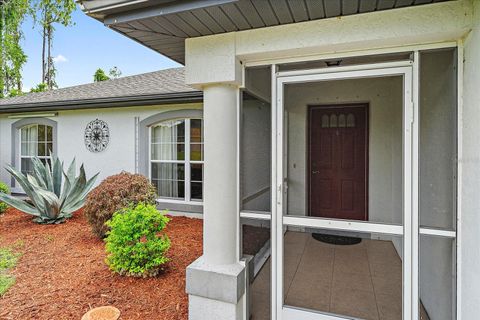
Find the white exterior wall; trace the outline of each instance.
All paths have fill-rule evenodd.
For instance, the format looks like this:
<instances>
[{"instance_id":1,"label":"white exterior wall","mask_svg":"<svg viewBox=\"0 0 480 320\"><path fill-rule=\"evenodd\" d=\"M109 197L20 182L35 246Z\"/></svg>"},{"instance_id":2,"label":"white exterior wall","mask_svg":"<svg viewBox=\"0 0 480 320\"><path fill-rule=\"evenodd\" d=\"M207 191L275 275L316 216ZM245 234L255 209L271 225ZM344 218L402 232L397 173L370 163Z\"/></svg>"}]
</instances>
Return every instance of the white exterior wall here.
<instances>
[{"instance_id":1,"label":"white exterior wall","mask_svg":"<svg viewBox=\"0 0 480 320\"><path fill-rule=\"evenodd\" d=\"M459 196L461 213L460 221L461 227L460 242L461 248L459 252L460 256L461 286L461 301L460 308L462 319L478 319L480 312L480 274L479 270L480 262L480 201L479 197L480 185L480 132L479 128L480 120L480 1L474 0L474 22L473 29L464 42L465 48L463 72L463 112L461 116L461 152L459 156L459 161L462 166L460 190Z\"/></svg>"},{"instance_id":2,"label":"white exterior wall","mask_svg":"<svg viewBox=\"0 0 480 320\"><path fill-rule=\"evenodd\" d=\"M59 111L57 116L48 118L57 122L57 149L58 157L68 165L75 156L78 166L83 162L88 177L100 171L96 184L100 183L104 178L122 171L135 172L135 117L139 117L140 121L154 114L175 110L188 109L202 109L201 103L189 104L111 108L86 110ZM98 118L107 122L110 132L110 141L108 147L100 153L93 153L87 150L84 141L84 131L87 123ZM6 164L11 164L12 136L12 124L19 119L10 119L5 115L0 115L0 180L10 185L11 178L4 168Z\"/></svg>"}]
</instances>

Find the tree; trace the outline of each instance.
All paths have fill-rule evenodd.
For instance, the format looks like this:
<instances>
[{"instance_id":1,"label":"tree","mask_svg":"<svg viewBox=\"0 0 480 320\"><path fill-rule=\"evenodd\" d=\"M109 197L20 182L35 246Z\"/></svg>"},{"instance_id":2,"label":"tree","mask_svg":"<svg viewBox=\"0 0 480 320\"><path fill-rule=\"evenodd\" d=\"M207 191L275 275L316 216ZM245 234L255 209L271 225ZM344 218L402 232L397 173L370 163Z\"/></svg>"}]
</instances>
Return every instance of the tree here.
<instances>
[{"instance_id":1,"label":"tree","mask_svg":"<svg viewBox=\"0 0 480 320\"><path fill-rule=\"evenodd\" d=\"M105 73L103 69L99 68L98 68L94 74L93 77L95 82L105 81L110 79Z\"/></svg>"},{"instance_id":2,"label":"tree","mask_svg":"<svg viewBox=\"0 0 480 320\"><path fill-rule=\"evenodd\" d=\"M41 83L36 86L37 87L31 88L30 92L34 93L35 92L43 92L48 90L46 89L48 89L46 84L45 83Z\"/></svg>"},{"instance_id":3,"label":"tree","mask_svg":"<svg viewBox=\"0 0 480 320\"><path fill-rule=\"evenodd\" d=\"M11 89L8 94L8 97L14 97L18 96L23 95L23 92L18 90L19 89Z\"/></svg>"},{"instance_id":4,"label":"tree","mask_svg":"<svg viewBox=\"0 0 480 320\"><path fill-rule=\"evenodd\" d=\"M122 74L121 70L117 67L116 66L112 67L109 71L109 74L111 78L115 79L119 78Z\"/></svg>"},{"instance_id":5,"label":"tree","mask_svg":"<svg viewBox=\"0 0 480 320\"><path fill-rule=\"evenodd\" d=\"M20 45L20 42L23 37L21 26L26 14L30 12L29 5L29 0L14 0L4 1L0 0L0 97L3 97L12 92L14 94L22 92L22 79L21 75L22 67L28 59Z\"/></svg>"},{"instance_id":6,"label":"tree","mask_svg":"<svg viewBox=\"0 0 480 320\"><path fill-rule=\"evenodd\" d=\"M41 27L42 41L42 82L46 83L48 90L58 86L55 81L56 70L54 64L53 58L51 54L51 50L53 46L53 41L55 28L55 24L59 24L65 26L73 25L72 14L76 7L74 0L36 0L35 11L36 11L35 20Z\"/></svg>"}]
</instances>

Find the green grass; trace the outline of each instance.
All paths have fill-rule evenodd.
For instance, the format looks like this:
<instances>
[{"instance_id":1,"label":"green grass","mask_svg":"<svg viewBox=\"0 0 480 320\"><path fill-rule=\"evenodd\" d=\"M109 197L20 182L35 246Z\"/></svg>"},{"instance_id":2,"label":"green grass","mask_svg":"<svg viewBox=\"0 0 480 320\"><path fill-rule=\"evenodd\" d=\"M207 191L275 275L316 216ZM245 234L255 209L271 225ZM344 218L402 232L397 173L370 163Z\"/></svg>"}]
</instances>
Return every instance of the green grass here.
<instances>
[{"instance_id":1,"label":"green grass","mask_svg":"<svg viewBox=\"0 0 480 320\"><path fill-rule=\"evenodd\" d=\"M13 251L7 248L0 248L0 272L15 267L16 264L19 257L19 255L14 253Z\"/></svg>"},{"instance_id":2,"label":"green grass","mask_svg":"<svg viewBox=\"0 0 480 320\"><path fill-rule=\"evenodd\" d=\"M17 262L20 255L7 248L0 248L0 296L2 296L10 287L14 285L16 279L8 273L10 269L14 268Z\"/></svg>"},{"instance_id":3,"label":"green grass","mask_svg":"<svg viewBox=\"0 0 480 320\"><path fill-rule=\"evenodd\" d=\"M14 277L7 274L1 274L0 272L0 297L12 286L13 286L15 282L15 278Z\"/></svg>"}]
</instances>

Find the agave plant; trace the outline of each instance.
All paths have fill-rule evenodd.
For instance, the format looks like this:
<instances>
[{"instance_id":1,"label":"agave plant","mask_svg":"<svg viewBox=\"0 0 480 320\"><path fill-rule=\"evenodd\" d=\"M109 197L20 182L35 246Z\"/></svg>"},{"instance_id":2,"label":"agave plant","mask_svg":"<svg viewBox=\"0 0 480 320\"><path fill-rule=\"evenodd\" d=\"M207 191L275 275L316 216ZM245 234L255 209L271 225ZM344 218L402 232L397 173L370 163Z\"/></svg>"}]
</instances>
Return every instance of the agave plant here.
<instances>
[{"instance_id":1,"label":"agave plant","mask_svg":"<svg viewBox=\"0 0 480 320\"><path fill-rule=\"evenodd\" d=\"M83 164L81 165L79 176L76 177L76 163L74 158L66 173L63 171L63 163L55 156L51 156L52 162L51 168L48 162L44 164L41 160L36 157L32 159L33 165L33 173L25 175L11 166L7 166L6 169L15 179L27 195L31 203L19 199L6 194L0 193L0 200L17 209L26 213L34 216L34 221L43 224L57 224L62 222L71 217L73 213L84 205L85 199L88 193L92 188L97 177L98 173L87 181Z\"/></svg>"}]
</instances>

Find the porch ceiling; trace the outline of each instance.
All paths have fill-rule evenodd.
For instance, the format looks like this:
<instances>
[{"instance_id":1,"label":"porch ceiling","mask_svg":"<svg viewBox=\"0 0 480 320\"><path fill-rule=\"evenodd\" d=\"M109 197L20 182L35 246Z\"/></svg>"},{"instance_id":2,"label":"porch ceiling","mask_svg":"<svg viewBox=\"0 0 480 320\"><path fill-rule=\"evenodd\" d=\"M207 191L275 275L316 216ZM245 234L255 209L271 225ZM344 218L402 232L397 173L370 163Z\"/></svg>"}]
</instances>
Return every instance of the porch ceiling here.
<instances>
[{"instance_id":1,"label":"porch ceiling","mask_svg":"<svg viewBox=\"0 0 480 320\"><path fill-rule=\"evenodd\" d=\"M134 1L116 0L79 0L84 11L89 15L101 21L111 28L128 37L178 62L184 64L185 39L194 37L287 24L305 21L364 13L453 0L303 0L186 0L182 1L164 0L156 1L138 0Z\"/></svg>"}]
</instances>

